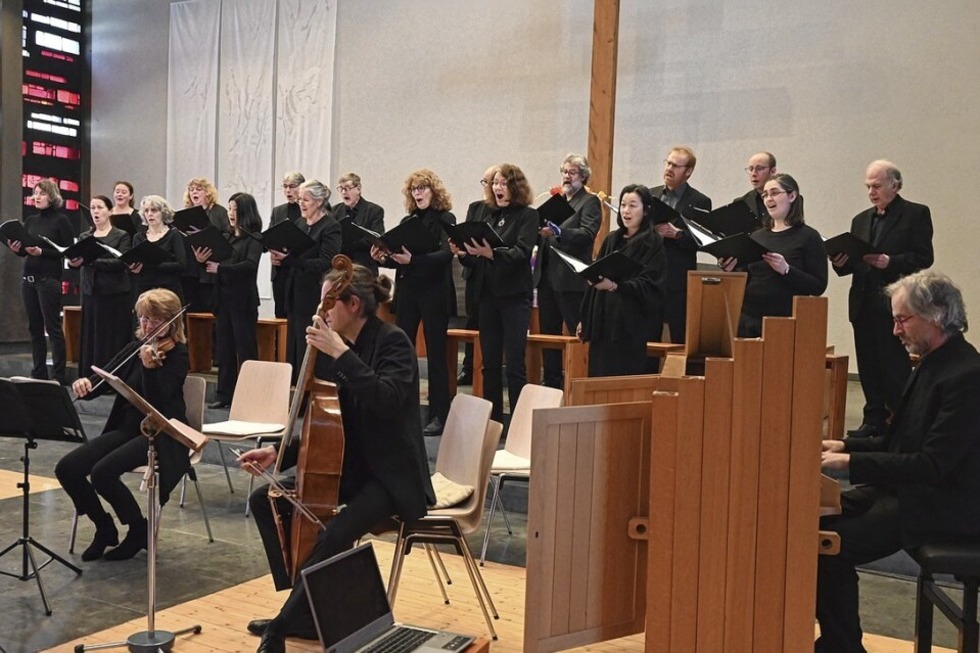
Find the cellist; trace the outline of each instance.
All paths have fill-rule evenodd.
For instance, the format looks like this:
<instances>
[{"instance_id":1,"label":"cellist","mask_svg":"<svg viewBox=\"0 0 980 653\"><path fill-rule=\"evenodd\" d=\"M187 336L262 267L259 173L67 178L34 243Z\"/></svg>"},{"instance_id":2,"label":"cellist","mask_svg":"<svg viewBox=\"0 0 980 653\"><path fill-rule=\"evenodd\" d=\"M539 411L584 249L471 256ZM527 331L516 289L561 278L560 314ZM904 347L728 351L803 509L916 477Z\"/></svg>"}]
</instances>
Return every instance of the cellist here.
<instances>
[{"instance_id":1,"label":"cellist","mask_svg":"<svg viewBox=\"0 0 980 653\"><path fill-rule=\"evenodd\" d=\"M355 264L349 285L341 292L323 320L318 315L307 329L307 343L322 353L317 359L315 377L338 385L344 435L344 457L339 499L342 509L325 524L309 557L300 566L304 568L351 548L354 542L394 516L410 522L423 516L434 500L420 421L419 371L412 343L403 331L375 316L377 305L388 298L392 283L385 277L374 277L367 268ZM284 637L318 638L301 579L292 584L284 564L282 551L267 486L256 489L248 499L267 553L276 589L293 588L276 618L252 620L247 630L262 637L258 649L259 653L284 653ZM249 473L257 473L252 464L264 470L274 463L278 452L272 445L244 453L238 460ZM321 290L325 298L344 273L335 271L328 272ZM279 505L280 514L291 507Z\"/></svg>"}]
</instances>

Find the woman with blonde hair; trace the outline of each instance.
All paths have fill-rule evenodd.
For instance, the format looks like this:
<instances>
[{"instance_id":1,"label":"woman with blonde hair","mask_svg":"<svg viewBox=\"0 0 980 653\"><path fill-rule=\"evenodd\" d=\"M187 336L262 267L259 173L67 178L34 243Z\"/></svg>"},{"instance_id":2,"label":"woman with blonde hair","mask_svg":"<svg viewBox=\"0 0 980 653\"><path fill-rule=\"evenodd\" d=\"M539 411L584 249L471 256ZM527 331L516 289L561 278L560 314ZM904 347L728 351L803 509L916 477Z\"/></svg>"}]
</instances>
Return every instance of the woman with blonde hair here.
<instances>
[{"instance_id":1,"label":"woman with blonde hair","mask_svg":"<svg viewBox=\"0 0 980 653\"><path fill-rule=\"evenodd\" d=\"M189 244L186 244L185 256L187 265L182 276L183 297L190 306L190 312L213 312L214 276L207 273L203 265L197 261ZM188 183L183 198L184 208L201 207L207 214L211 225L224 235L231 231L227 209L218 203L218 192L214 184L206 178L192 178Z\"/></svg>"}]
</instances>

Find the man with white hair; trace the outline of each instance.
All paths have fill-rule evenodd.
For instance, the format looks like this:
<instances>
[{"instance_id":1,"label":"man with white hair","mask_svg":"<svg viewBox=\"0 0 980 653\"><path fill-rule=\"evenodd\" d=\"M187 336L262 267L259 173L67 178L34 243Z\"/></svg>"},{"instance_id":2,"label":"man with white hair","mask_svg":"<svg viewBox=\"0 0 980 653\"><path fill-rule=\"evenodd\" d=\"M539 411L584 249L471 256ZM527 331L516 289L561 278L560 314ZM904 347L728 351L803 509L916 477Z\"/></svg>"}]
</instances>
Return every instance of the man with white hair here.
<instances>
[{"instance_id":1,"label":"man with white hair","mask_svg":"<svg viewBox=\"0 0 980 653\"><path fill-rule=\"evenodd\" d=\"M856 215L851 222L851 233L870 244L871 252L859 260L850 260L844 253L831 258L833 268L839 276L853 274L849 297L849 316L854 332L857 366L865 400L862 426L847 432L850 437L866 437L881 432L890 414L894 414L911 369L909 357L898 338L892 335L892 321L884 288L902 276L930 267L934 261L933 244L933 227L929 207L904 200L899 194L903 184L901 172L892 162L877 159L867 167L865 184L873 207Z\"/></svg>"},{"instance_id":2,"label":"man with white hair","mask_svg":"<svg viewBox=\"0 0 980 653\"><path fill-rule=\"evenodd\" d=\"M893 332L905 350L921 358L907 384L888 427L877 436L823 441L822 467L847 471L853 488L841 494L842 514L821 519L821 529L839 533L842 547L838 555L818 556L817 616L822 632L814 647L817 653L864 653L858 607L858 577L854 567L888 556L902 549L910 550L926 544L980 543L980 426L975 400L980 392L980 353L962 337L968 325L961 292L945 274L922 270L887 286Z\"/></svg>"}]
</instances>

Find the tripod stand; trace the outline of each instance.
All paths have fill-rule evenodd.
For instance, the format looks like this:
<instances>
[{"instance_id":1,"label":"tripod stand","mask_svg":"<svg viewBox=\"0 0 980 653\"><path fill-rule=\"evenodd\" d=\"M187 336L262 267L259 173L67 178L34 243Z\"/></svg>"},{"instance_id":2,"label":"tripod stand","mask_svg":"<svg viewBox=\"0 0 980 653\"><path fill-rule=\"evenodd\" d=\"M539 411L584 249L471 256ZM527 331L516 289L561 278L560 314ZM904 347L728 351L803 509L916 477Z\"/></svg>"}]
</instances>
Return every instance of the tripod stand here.
<instances>
[{"instance_id":1,"label":"tripod stand","mask_svg":"<svg viewBox=\"0 0 980 653\"><path fill-rule=\"evenodd\" d=\"M157 524L159 510L157 460L155 440L161 434L174 438L196 451L203 447L207 441L205 436L176 420L168 420L143 398L118 377L93 367L93 371L100 375L118 392L146 416L141 427L143 435L148 439L146 483L147 518L147 593L148 597L147 630L132 634L124 641L90 645L80 644L74 648L75 653L81 653L85 651L126 646L130 653L168 653L173 647L177 636L189 633L199 634L203 628L199 624L175 631L157 630L155 625L156 599L156 576Z\"/></svg>"},{"instance_id":2,"label":"tripod stand","mask_svg":"<svg viewBox=\"0 0 980 653\"><path fill-rule=\"evenodd\" d=\"M17 486L22 492L22 536L0 552L0 558L20 548L22 553L21 574L0 570L0 574L27 581L32 579L36 581L46 615L52 614L44 589L40 571L52 561L56 561L78 574L82 573L81 569L72 564L32 538L30 534L30 451L37 448L37 439L85 442L85 435L65 389L58 384L41 381L0 379L0 402L8 408L0 413L0 435L24 438L23 479ZM32 549L37 549L48 555L49 559L39 565Z\"/></svg>"}]
</instances>

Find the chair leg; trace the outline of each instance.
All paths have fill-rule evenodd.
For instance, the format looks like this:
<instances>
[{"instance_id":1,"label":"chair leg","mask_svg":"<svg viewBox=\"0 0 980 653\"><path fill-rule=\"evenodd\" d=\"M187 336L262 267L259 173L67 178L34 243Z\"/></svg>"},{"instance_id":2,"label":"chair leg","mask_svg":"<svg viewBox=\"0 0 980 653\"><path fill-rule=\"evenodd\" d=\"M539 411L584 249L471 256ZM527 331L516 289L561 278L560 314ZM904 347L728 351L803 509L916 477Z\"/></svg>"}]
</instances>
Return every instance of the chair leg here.
<instances>
[{"instance_id":1,"label":"chair leg","mask_svg":"<svg viewBox=\"0 0 980 653\"><path fill-rule=\"evenodd\" d=\"M185 483L188 476L190 476L193 482L199 502L199 504L204 520L209 541L209 543L213 543L214 539L210 525L209 519L203 497L195 470L191 469L185 477Z\"/></svg>"},{"instance_id":2,"label":"chair leg","mask_svg":"<svg viewBox=\"0 0 980 653\"><path fill-rule=\"evenodd\" d=\"M74 547L76 540L77 535L78 517L78 513L76 508L73 515L70 534L69 539L68 552L72 555L74 552Z\"/></svg>"},{"instance_id":3,"label":"chair leg","mask_svg":"<svg viewBox=\"0 0 980 653\"><path fill-rule=\"evenodd\" d=\"M503 517L506 528L509 536L513 537L513 529L510 522L509 517L503 505L501 495L500 493L504 484L508 478L506 474L501 474L499 477L496 499L497 505Z\"/></svg>"},{"instance_id":4,"label":"chair leg","mask_svg":"<svg viewBox=\"0 0 980 653\"><path fill-rule=\"evenodd\" d=\"M230 493L234 495L234 490L232 482L225 458L223 448L221 441L216 441L218 448L219 454L226 478Z\"/></svg>"},{"instance_id":5,"label":"chair leg","mask_svg":"<svg viewBox=\"0 0 980 653\"><path fill-rule=\"evenodd\" d=\"M439 585L440 590L444 600L444 604L449 605L450 601L445 588L445 584L436 563L438 558L439 564L445 574L445 568L439 555L433 544L423 544L431 567ZM447 583L451 583L446 573L445 577Z\"/></svg>"},{"instance_id":6,"label":"chair leg","mask_svg":"<svg viewBox=\"0 0 980 653\"><path fill-rule=\"evenodd\" d=\"M179 503L179 508L184 508L185 504L186 492L187 478L188 474L185 474L181 481L181 489Z\"/></svg>"},{"instance_id":7,"label":"chair leg","mask_svg":"<svg viewBox=\"0 0 980 653\"><path fill-rule=\"evenodd\" d=\"M931 578L928 577L921 571L917 579L916 602L916 616L914 630L914 653L932 653L932 636L934 609L933 605L928 597L926 590L927 583L931 582Z\"/></svg>"},{"instance_id":8,"label":"chair leg","mask_svg":"<svg viewBox=\"0 0 980 653\"><path fill-rule=\"evenodd\" d=\"M393 608L395 601L403 562L405 542L404 531L405 525L401 524L395 544L387 591L389 605Z\"/></svg>"},{"instance_id":9,"label":"chair leg","mask_svg":"<svg viewBox=\"0 0 980 653\"><path fill-rule=\"evenodd\" d=\"M963 581L962 629L960 634L959 651L966 653L977 653L980 648L980 625L978 625L978 579L970 579Z\"/></svg>"},{"instance_id":10,"label":"chair leg","mask_svg":"<svg viewBox=\"0 0 980 653\"><path fill-rule=\"evenodd\" d=\"M452 585L453 582L437 548L432 545L431 552L441 571L442 577L446 585Z\"/></svg>"},{"instance_id":11,"label":"chair leg","mask_svg":"<svg viewBox=\"0 0 980 653\"><path fill-rule=\"evenodd\" d=\"M491 495L489 513L486 522L485 530L480 559L480 566L484 565L490 539L492 524L499 498L500 475L491 475L490 479L491 487Z\"/></svg>"},{"instance_id":12,"label":"chair leg","mask_svg":"<svg viewBox=\"0 0 980 653\"><path fill-rule=\"evenodd\" d=\"M461 534L458 539L463 553L464 566L465 566L485 620L493 640L497 640L498 636L494 628L489 614L487 608L488 603L494 619L499 619L499 615L496 610L495 606L486 586L472 553L464 537Z\"/></svg>"}]
</instances>

